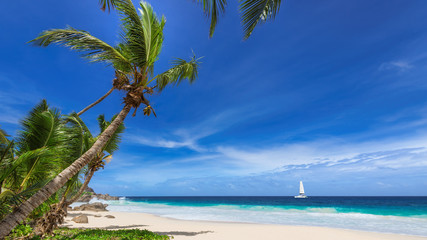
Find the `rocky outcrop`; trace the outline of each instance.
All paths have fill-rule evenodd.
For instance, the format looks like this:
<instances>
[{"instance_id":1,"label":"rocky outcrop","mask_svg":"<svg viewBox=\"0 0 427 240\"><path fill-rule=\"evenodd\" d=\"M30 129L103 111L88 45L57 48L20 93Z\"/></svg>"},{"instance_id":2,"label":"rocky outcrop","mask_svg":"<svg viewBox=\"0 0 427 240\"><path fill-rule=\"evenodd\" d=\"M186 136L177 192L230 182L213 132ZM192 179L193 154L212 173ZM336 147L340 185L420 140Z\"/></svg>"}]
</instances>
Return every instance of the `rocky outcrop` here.
<instances>
[{"instance_id":1,"label":"rocky outcrop","mask_svg":"<svg viewBox=\"0 0 427 240\"><path fill-rule=\"evenodd\" d=\"M107 204L103 204L99 202L94 202L96 203L84 204L80 206L74 207L73 211L93 211L97 212L102 211L109 211L105 208L109 205Z\"/></svg>"},{"instance_id":2,"label":"rocky outcrop","mask_svg":"<svg viewBox=\"0 0 427 240\"><path fill-rule=\"evenodd\" d=\"M81 195L83 196L79 196L81 197L77 199L76 202L89 202L93 197L92 195L86 194Z\"/></svg>"},{"instance_id":3,"label":"rocky outcrop","mask_svg":"<svg viewBox=\"0 0 427 240\"><path fill-rule=\"evenodd\" d=\"M108 195L110 194L95 194L94 196L99 199L106 200L119 200L119 197L113 196Z\"/></svg>"},{"instance_id":4,"label":"rocky outcrop","mask_svg":"<svg viewBox=\"0 0 427 240\"><path fill-rule=\"evenodd\" d=\"M71 219L71 221L73 221L77 223L88 223L88 217L86 215L82 214L82 215L77 216Z\"/></svg>"},{"instance_id":5,"label":"rocky outcrop","mask_svg":"<svg viewBox=\"0 0 427 240\"><path fill-rule=\"evenodd\" d=\"M76 202L91 202L89 201L95 198L102 200L119 200L119 197L113 196L108 195L110 194L96 194L92 188L88 187L87 187L84 194L78 199L77 198Z\"/></svg>"}]
</instances>

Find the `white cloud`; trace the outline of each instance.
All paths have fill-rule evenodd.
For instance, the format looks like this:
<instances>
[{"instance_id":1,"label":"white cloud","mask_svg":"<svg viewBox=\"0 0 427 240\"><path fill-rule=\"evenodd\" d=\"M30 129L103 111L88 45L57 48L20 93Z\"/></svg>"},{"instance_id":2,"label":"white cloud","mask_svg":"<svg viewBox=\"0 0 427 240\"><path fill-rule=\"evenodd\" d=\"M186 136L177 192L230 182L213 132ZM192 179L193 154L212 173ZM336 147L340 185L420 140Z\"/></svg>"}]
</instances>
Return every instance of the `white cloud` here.
<instances>
[{"instance_id":1,"label":"white cloud","mask_svg":"<svg viewBox=\"0 0 427 240\"><path fill-rule=\"evenodd\" d=\"M402 72L410 69L413 68L413 64L412 66L408 61L398 60L400 61L394 61L382 63L379 68L380 71L389 70L396 70Z\"/></svg>"},{"instance_id":2,"label":"white cloud","mask_svg":"<svg viewBox=\"0 0 427 240\"><path fill-rule=\"evenodd\" d=\"M25 116L25 112L20 109L24 106L26 109L40 99L37 92L32 84L28 83L27 79L23 76L19 76L19 74L15 74L14 77L19 79L12 80L4 74L0 73L0 84L2 87L0 90L0 122L4 123L15 124L19 124L19 120ZM25 92L19 83L22 79L26 80Z\"/></svg>"},{"instance_id":3,"label":"white cloud","mask_svg":"<svg viewBox=\"0 0 427 240\"><path fill-rule=\"evenodd\" d=\"M222 131L234 125L258 115L264 114L267 110L265 109L261 111L252 111L255 106L249 106L236 109L227 110L209 117L203 121L196 123L190 127L171 130L162 136L158 136L158 132L154 133L146 132L136 135L126 135L126 137L131 142L153 147L170 148L180 148L184 147L200 152L211 151L207 148L199 145L198 141Z\"/></svg>"}]
</instances>

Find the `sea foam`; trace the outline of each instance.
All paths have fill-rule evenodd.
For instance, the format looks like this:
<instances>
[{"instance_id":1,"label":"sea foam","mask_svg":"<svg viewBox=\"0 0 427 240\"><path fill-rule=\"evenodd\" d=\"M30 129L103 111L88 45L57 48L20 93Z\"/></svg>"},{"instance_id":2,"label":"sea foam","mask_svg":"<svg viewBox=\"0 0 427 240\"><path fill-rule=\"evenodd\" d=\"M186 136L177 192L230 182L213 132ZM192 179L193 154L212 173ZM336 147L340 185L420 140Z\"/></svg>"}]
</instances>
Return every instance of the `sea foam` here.
<instances>
[{"instance_id":1,"label":"sea foam","mask_svg":"<svg viewBox=\"0 0 427 240\"><path fill-rule=\"evenodd\" d=\"M216 204L193 206L185 206L173 204L153 203L122 199L119 201L106 201L110 205L106 208L111 211L134 212L148 213L160 216L178 219L189 220L198 220L253 223L318 226L349 229L378 232L405 234L412 235L427 236L427 218L421 216L415 217L408 217L384 215L378 215L355 212L340 212L339 209L331 207L298 207L288 206L284 207L270 206L237 205L229 204Z\"/></svg>"}]
</instances>

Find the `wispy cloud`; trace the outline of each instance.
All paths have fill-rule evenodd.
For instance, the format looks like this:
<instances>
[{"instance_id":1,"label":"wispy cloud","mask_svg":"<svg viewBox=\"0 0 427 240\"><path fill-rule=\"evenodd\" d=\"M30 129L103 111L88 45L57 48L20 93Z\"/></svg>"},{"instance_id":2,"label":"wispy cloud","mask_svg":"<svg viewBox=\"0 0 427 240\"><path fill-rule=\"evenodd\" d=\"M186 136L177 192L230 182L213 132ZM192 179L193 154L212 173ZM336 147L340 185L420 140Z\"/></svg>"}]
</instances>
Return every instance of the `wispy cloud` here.
<instances>
[{"instance_id":1,"label":"wispy cloud","mask_svg":"<svg viewBox=\"0 0 427 240\"><path fill-rule=\"evenodd\" d=\"M265 109L261 111L252 111L253 106L249 106L238 109L231 109L221 112L209 117L204 120L186 128L173 129L160 136L159 133L144 132L138 135L132 134L128 134L126 137L129 142L153 147L170 148L182 148L184 147L199 152L211 151L211 149L200 145L198 141L204 138L208 137L225 130L236 124L252 118L253 117L264 114L269 109Z\"/></svg>"},{"instance_id":2,"label":"wispy cloud","mask_svg":"<svg viewBox=\"0 0 427 240\"><path fill-rule=\"evenodd\" d=\"M406 71L414 67L410 62L402 60L398 60L400 61L393 61L382 63L379 67L379 69L380 71L391 70L402 72Z\"/></svg>"},{"instance_id":3,"label":"wispy cloud","mask_svg":"<svg viewBox=\"0 0 427 240\"><path fill-rule=\"evenodd\" d=\"M422 185L424 179L427 175L424 170L427 166L427 148L412 148L378 152L364 153L348 158L336 160L333 164L321 161L310 164L304 164L286 165L273 171L268 171L250 175L244 174L229 176L216 176L171 178L157 184L149 190L155 192L155 188L166 189L175 194L198 194L203 195L210 192L219 192L226 195L253 194L258 195L291 195L297 192L297 181L302 180L306 181L310 194L317 195L337 194L354 195L356 188L359 194L373 195L394 193L399 189L402 194L411 194L422 195L427 193L423 190L414 191L416 188L400 189L409 181L417 181ZM335 183L339 180L339 184Z\"/></svg>"},{"instance_id":4,"label":"wispy cloud","mask_svg":"<svg viewBox=\"0 0 427 240\"><path fill-rule=\"evenodd\" d=\"M34 101L38 101L39 98L37 93L30 84L26 84L25 90L17 83L19 79L12 79L6 76L6 74L0 73L0 84L2 87L0 90L0 122L5 123L14 124L18 124L20 119L22 119L25 115L25 111L21 110L24 108L27 109ZM26 78L16 73L15 78Z\"/></svg>"}]
</instances>

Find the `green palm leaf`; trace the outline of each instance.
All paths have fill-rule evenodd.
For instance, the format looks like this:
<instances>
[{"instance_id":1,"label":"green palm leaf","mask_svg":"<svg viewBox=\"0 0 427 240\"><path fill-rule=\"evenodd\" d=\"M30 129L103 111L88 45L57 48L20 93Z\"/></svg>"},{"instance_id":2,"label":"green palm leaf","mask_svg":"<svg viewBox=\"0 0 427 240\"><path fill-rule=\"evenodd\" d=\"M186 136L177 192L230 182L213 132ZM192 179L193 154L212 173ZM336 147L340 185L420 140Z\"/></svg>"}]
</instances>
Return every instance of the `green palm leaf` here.
<instances>
[{"instance_id":1,"label":"green palm leaf","mask_svg":"<svg viewBox=\"0 0 427 240\"><path fill-rule=\"evenodd\" d=\"M46 148L42 148L38 149L25 152L16 159L9 165L8 165L6 169L2 169L2 171L0 174L0 182L2 182L6 180L13 171L22 164L24 164L36 158L46 156L48 152Z\"/></svg>"},{"instance_id":2,"label":"green palm leaf","mask_svg":"<svg viewBox=\"0 0 427 240\"><path fill-rule=\"evenodd\" d=\"M105 11L107 8L109 12L111 10L109 9L114 9L115 5L116 5L115 0L99 0L99 5L101 6L101 10L104 11Z\"/></svg>"},{"instance_id":3,"label":"green palm leaf","mask_svg":"<svg viewBox=\"0 0 427 240\"><path fill-rule=\"evenodd\" d=\"M257 25L258 24L266 22L267 20L274 19L280 7L281 0L241 0L240 5L240 10L242 13L241 20L243 25L244 31L244 39L248 39L252 32Z\"/></svg>"},{"instance_id":4,"label":"green palm leaf","mask_svg":"<svg viewBox=\"0 0 427 240\"><path fill-rule=\"evenodd\" d=\"M48 156L39 156L31 158L27 161L23 162L22 166L17 169L20 183L20 190L24 189L27 186L42 179L49 178L52 173L52 171L58 167L57 161L61 154L63 154L64 148L61 148L68 139L65 137L63 126L60 119L61 116L58 110L50 108L44 99L40 104L36 105L27 117L21 122L22 126L22 129L19 133L16 144L18 149L18 156L30 151L42 148L47 148L49 152Z\"/></svg>"},{"instance_id":5,"label":"green palm leaf","mask_svg":"<svg viewBox=\"0 0 427 240\"><path fill-rule=\"evenodd\" d=\"M3 143L5 144L9 142L8 141L7 136L8 136L4 130L0 129L0 144Z\"/></svg>"},{"instance_id":6,"label":"green palm leaf","mask_svg":"<svg viewBox=\"0 0 427 240\"><path fill-rule=\"evenodd\" d=\"M92 135L86 125L76 113L73 113L65 117L65 121L67 122L67 126L64 131L65 136L67 139L66 143L62 146L67 153L64 161L62 161L61 168L64 169L76 159L89 149L86 143L90 140L87 138L92 138Z\"/></svg>"},{"instance_id":7,"label":"green palm leaf","mask_svg":"<svg viewBox=\"0 0 427 240\"><path fill-rule=\"evenodd\" d=\"M41 46L45 47L53 43L65 46L80 52L84 52L83 57L90 59L91 62L105 62L111 64L115 66L125 66L130 67L130 62L118 51L113 47L101 40L91 35L87 31L79 30L69 27L65 29L56 29L46 30L41 33L38 37L30 41L37 46Z\"/></svg>"},{"instance_id":8,"label":"green palm leaf","mask_svg":"<svg viewBox=\"0 0 427 240\"><path fill-rule=\"evenodd\" d=\"M122 37L128 49L128 53L131 53L130 61L139 67L144 69L151 68L158 56L160 52L163 40L163 28L165 23L165 19L164 17L159 21L151 6L147 3L142 1L140 3L139 16L131 0L116 0L116 8L121 16L122 26L123 32Z\"/></svg>"},{"instance_id":9,"label":"green palm leaf","mask_svg":"<svg viewBox=\"0 0 427 240\"><path fill-rule=\"evenodd\" d=\"M121 141L121 136L125 129L125 127L123 123L122 123L112 135L105 146L104 145L103 151L105 151L109 153L109 154L113 154L115 151L119 149L119 145ZM97 118L100 130L100 132L103 132L111 123L117 116L118 115L113 116L111 120L112 121L106 121L104 115L99 115L99 117Z\"/></svg>"},{"instance_id":10,"label":"green palm leaf","mask_svg":"<svg viewBox=\"0 0 427 240\"><path fill-rule=\"evenodd\" d=\"M198 69L200 62L196 59L194 55L193 58L188 62L182 59L178 58L171 63L173 63L173 67L165 72L156 76L155 78L157 82L157 86L160 92L168 85L171 84L178 84L184 79L188 79L190 83L193 83L196 79L198 75Z\"/></svg>"},{"instance_id":11,"label":"green palm leaf","mask_svg":"<svg viewBox=\"0 0 427 240\"><path fill-rule=\"evenodd\" d=\"M212 37L214 33L215 29L219 16L225 12L225 8L227 4L226 0L197 0L197 2L202 4L203 10L203 11L208 18L210 18L210 24L209 37Z\"/></svg>"}]
</instances>

